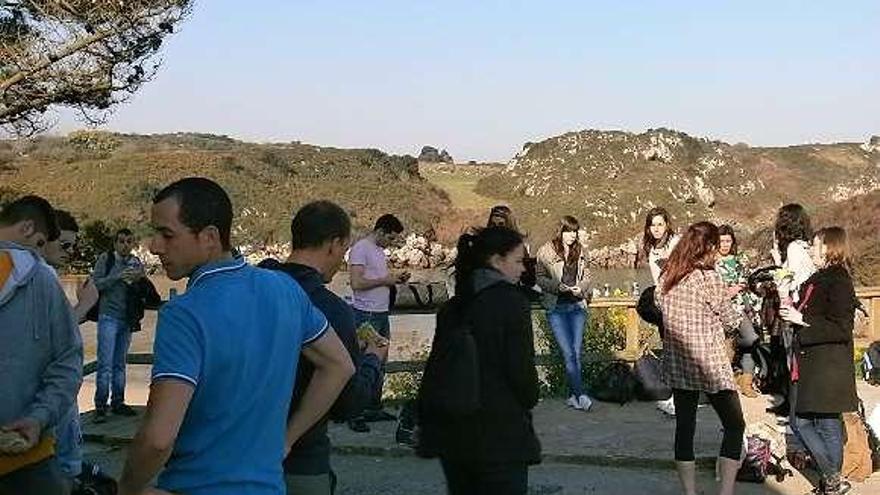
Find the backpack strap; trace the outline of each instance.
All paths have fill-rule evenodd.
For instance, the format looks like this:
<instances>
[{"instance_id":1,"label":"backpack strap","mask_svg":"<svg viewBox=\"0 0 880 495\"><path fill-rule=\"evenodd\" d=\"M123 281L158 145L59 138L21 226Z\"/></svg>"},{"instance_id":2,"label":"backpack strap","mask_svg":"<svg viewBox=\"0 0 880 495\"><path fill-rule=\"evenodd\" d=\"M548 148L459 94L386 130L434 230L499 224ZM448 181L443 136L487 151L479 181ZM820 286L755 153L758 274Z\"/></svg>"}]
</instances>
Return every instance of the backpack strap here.
<instances>
[{"instance_id":1,"label":"backpack strap","mask_svg":"<svg viewBox=\"0 0 880 495\"><path fill-rule=\"evenodd\" d=\"M114 267L115 266L116 258L115 253L111 250L107 250L107 257L105 265L104 277L108 276Z\"/></svg>"}]
</instances>

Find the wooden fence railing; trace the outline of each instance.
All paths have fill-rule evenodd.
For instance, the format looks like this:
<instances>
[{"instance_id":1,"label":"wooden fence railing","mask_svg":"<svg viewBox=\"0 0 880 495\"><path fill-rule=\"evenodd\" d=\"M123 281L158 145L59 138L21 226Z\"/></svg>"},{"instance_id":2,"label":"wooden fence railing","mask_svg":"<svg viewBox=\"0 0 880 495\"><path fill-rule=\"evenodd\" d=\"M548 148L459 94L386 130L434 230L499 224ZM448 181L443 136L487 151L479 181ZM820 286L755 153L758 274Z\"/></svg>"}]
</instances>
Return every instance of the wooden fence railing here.
<instances>
[{"instance_id":1,"label":"wooden fence railing","mask_svg":"<svg viewBox=\"0 0 880 495\"><path fill-rule=\"evenodd\" d=\"M615 354L615 358L627 361L635 361L640 355L639 326L640 320L636 311L637 298L629 297L602 297L593 299L590 305L590 309L601 309L622 308L626 309L625 340L625 347ZM867 313L867 323L858 339L870 342L880 339L880 287L862 287L856 289L856 295L862 302ZM386 364L386 373L411 372L420 371L425 363L421 361L393 361ZM128 364L151 365L153 361L153 355L149 353L131 353L126 356ZM437 309L395 309L391 315L418 314L430 315L435 313ZM86 364L84 368L84 375L95 373L97 369L97 363L93 361ZM549 356L542 356L536 357L536 364L541 367L548 362Z\"/></svg>"}]
</instances>

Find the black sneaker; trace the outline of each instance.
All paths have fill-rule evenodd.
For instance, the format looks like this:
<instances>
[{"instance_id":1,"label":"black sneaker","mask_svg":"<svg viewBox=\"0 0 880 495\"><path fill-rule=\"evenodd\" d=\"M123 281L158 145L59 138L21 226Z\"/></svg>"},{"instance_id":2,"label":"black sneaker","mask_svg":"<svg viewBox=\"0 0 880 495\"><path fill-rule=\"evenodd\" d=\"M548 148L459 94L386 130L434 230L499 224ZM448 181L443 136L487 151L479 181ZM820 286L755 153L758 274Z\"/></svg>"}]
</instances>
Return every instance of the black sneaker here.
<instances>
[{"instance_id":1,"label":"black sneaker","mask_svg":"<svg viewBox=\"0 0 880 495\"><path fill-rule=\"evenodd\" d=\"M383 410L380 409L376 410L365 410L363 414L363 420L367 422L373 422L394 421L398 420L396 416Z\"/></svg>"},{"instance_id":2,"label":"black sneaker","mask_svg":"<svg viewBox=\"0 0 880 495\"><path fill-rule=\"evenodd\" d=\"M124 416L128 417L132 417L137 416L137 412L130 406L123 403L112 406L111 410L114 415Z\"/></svg>"},{"instance_id":3,"label":"black sneaker","mask_svg":"<svg viewBox=\"0 0 880 495\"><path fill-rule=\"evenodd\" d=\"M94 413L93 422L97 424L105 423L107 419L107 413L106 408L97 408Z\"/></svg>"},{"instance_id":4,"label":"black sneaker","mask_svg":"<svg viewBox=\"0 0 880 495\"><path fill-rule=\"evenodd\" d=\"M359 418L352 419L348 421L348 425L351 430L355 432L361 433L365 433L370 432L370 427L366 423L362 417L357 417Z\"/></svg>"}]
</instances>

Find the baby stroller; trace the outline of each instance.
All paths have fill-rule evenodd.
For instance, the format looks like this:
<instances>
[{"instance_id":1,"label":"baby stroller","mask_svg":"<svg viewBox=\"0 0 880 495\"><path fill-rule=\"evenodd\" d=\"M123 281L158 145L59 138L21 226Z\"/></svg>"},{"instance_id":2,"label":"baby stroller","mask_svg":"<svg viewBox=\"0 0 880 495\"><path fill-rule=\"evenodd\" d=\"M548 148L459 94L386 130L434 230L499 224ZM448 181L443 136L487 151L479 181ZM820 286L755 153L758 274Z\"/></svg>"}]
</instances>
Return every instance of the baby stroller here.
<instances>
[{"instance_id":1,"label":"baby stroller","mask_svg":"<svg viewBox=\"0 0 880 495\"><path fill-rule=\"evenodd\" d=\"M755 375L755 386L762 394L777 394L787 398L790 378L786 357L786 352L782 336L782 328L784 323L779 316L780 301L773 273L779 266L766 266L753 271L747 278L747 289L759 298L760 304L757 313L757 322L756 329L760 338L751 351L756 364Z\"/></svg>"}]
</instances>

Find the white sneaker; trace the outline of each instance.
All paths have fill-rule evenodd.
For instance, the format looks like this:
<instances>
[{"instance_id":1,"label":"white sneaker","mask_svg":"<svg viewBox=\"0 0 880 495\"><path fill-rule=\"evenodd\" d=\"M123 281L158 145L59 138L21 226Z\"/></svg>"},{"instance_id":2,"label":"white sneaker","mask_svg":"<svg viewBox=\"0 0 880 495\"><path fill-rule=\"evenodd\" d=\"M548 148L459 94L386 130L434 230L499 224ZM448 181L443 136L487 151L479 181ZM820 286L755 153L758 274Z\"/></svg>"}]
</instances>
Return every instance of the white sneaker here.
<instances>
[{"instance_id":1,"label":"white sneaker","mask_svg":"<svg viewBox=\"0 0 880 495\"><path fill-rule=\"evenodd\" d=\"M585 411L589 411L592 408L593 402L588 395L583 394L578 397L578 402L579 408Z\"/></svg>"},{"instance_id":2,"label":"white sneaker","mask_svg":"<svg viewBox=\"0 0 880 495\"><path fill-rule=\"evenodd\" d=\"M660 401L656 402L656 408L665 414L671 416L675 416L675 406L672 398L664 401Z\"/></svg>"},{"instance_id":3,"label":"white sneaker","mask_svg":"<svg viewBox=\"0 0 880 495\"><path fill-rule=\"evenodd\" d=\"M575 396L571 395L566 401L566 405L567 405L572 408L578 410L582 409L578 400Z\"/></svg>"}]
</instances>

